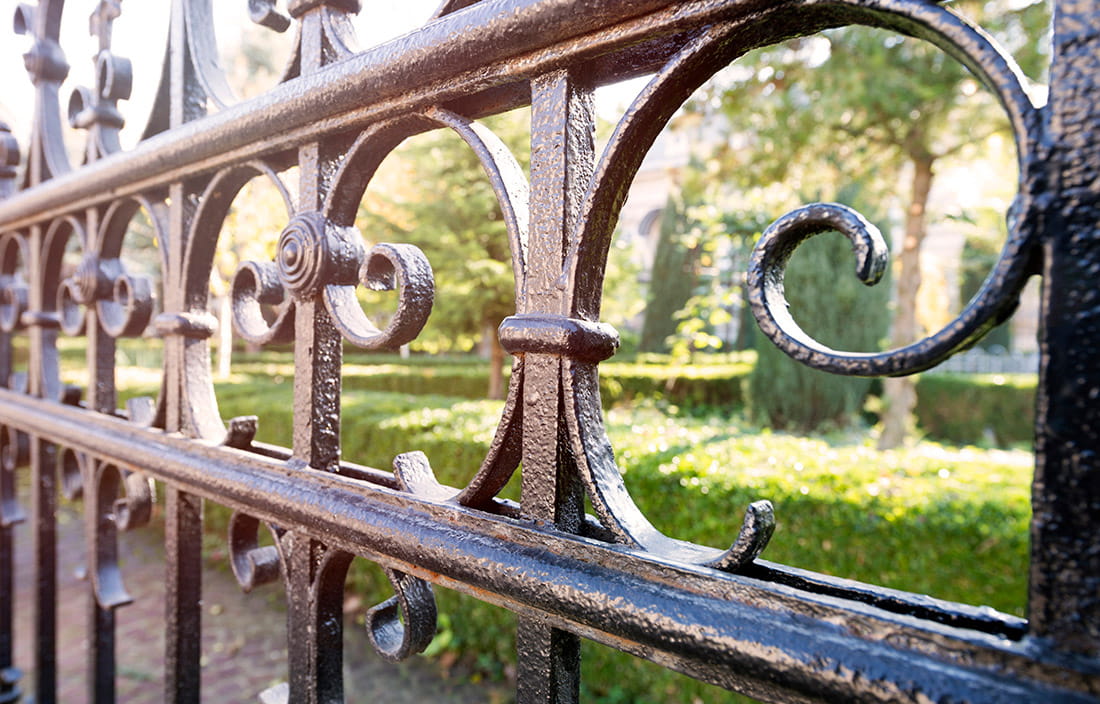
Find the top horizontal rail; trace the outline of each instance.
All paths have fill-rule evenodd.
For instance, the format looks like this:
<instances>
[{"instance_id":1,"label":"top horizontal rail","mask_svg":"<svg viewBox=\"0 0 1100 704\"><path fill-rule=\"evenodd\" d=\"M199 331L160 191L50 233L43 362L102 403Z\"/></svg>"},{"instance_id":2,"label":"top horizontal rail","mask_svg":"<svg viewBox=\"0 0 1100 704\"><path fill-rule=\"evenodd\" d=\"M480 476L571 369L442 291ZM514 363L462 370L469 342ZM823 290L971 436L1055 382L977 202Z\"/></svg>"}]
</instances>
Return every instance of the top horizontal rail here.
<instances>
[{"instance_id":1,"label":"top horizontal rail","mask_svg":"<svg viewBox=\"0 0 1100 704\"><path fill-rule=\"evenodd\" d=\"M277 86L262 95L152 137L128 151L116 153L0 202L0 230L14 230L111 199L135 194L268 154L282 152L330 133L357 128L393 116L513 84L560 65L623 51L594 78L606 83L656 68L676 46L653 49L654 40L713 19L716 13L750 7L751 3L713 0L679 4L661 0L489 0L433 21L419 30ZM519 90L513 98L517 106L529 100Z\"/></svg>"}]
</instances>

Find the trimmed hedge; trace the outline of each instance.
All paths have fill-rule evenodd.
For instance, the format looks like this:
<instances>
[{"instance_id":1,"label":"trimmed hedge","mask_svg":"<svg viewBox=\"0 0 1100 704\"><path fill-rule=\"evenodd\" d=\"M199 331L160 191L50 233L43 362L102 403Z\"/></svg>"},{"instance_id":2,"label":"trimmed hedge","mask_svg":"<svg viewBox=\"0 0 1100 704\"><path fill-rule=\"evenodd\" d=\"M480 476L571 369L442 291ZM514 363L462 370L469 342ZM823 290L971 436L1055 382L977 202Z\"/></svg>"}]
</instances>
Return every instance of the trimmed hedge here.
<instances>
[{"instance_id":1,"label":"trimmed hedge","mask_svg":"<svg viewBox=\"0 0 1100 704\"><path fill-rule=\"evenodd\" d=\"M916 421L919 428L930 439L962 444L1011 446L1033 442L1034 401L1037 381L1035 375L976 375L932 372L921 375L917 383ZM600 365L600 394L605 409L647 401L663 402L698 413L710 410L732 411L743 407L748 400L748 381L756 355L740 353L733 355L706 355L706 364L678 364L665 355L638 355L635 361L607 361ZM366 391L483 400L488 387L488 363L474 356L415 356L349 354L344 366L343 385L345 392ZM234 379L272 385L289 384L293 376L293 354L266 351L258 353L237 353L234 359ZM160 349L150 349L145 340L120 340L120 365L132 358L155 357ZM71 344L62 349L63 363L72 370L84 367L83 349ZM146 366L155 366L159 357Z\"/></svg>"},{"instance_id":2,"label":"trimmed hedge","mask_svg":"<svg viewBox=\"0 0 1100 704\"><path fill-rule=\"evenodd\" d=\"M745 386L753 364L744 362L707 365L698 364L684 365L668 364L656 365L606 362L600 365L600 386L602 403L606 408L643 399L658 399L684 407L733 409L743 405L746 398Z\"/></svg>"},{"instance_id":3,"label":"trimmed hedge","mask_svg":"<svg viewBox=\"0 0 1100 704\"><path fill-rule=\"evenodd\" d=\"M918 427L931 438L962 444L968 444L1009 446L1032 443L1034 436L1034 417L1037 380L1036 375L970 375L937 373L922 375L917 384L917 405L915 411Z\"/></svg>"},{"instance_id":4,"label":"trimmed hedge","mask_svg":"<svg viewBox=\"0 0 1100 704\"><path fill-rule=\"evenodd\" d=\"M644 399L661 400L681 406L731 409L743 406L745 399L745 381L752 368L750 363L730 363L710 365L659 365L607 362L600 366L601 403L607 408ZM484 399L488 386L488 364L482 361L478 364L451 364L450 360L434 366L408 365L397 363L368 364L348 363L343 366L343 390L348 391L369 391L421 395L441 395L469 399ZM293 377L293 363L256 361L233 365L234 372L256 380L285 380Z\"/></svg>"},{"instance_id":5,"label":"trimmed hedge","mask_svg":"<svg viewBox=\"0 0 1100 704\"><path fill-rule=\"evenodd\" d=\"M488 387L488 362L477 365L461 365L445 364L434 366L409 366L395 363L383 364L364 364L348 363L343 366L342 387L345 391L369 391L419 395L445 395L456 398L485 399ZM279 364L233 365L234 373L243 373L257 380L266 379L290 379L293 375L293 362Z\"/></svg>"}]
</instances>

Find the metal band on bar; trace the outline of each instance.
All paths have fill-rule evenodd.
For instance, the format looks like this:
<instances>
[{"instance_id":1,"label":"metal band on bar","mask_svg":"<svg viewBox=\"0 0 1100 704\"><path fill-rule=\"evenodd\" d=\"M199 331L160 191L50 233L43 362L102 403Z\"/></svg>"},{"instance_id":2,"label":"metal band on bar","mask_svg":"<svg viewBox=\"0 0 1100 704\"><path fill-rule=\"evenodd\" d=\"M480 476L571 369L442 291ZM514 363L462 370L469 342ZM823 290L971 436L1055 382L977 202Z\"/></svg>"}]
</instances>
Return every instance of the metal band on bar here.
<instances>
[{"instance_id":1,"label":"metal band on bar","mask_svg":"<svg viewBox=\"0 0 1100 704\"><path fill-rule=\"evenodd\" d=\"M202 313L185 313L181 314L161 313L153 320L157 333L162 336L177 335L194 339L206 339L212 336L218 330L218 321L213 315Z\"/></svg>"},{"instance_id":2,"label":"metal band on bar","mask_svg":"<svg viewBox=\"0 0 1100 704\"><path fill-rule=\"evenodd\" d=\"M529 352L560 355L584 361L598 362L611 357L619 345L619 335L610 325L552 315L525 314L507 317L499 327L500 344L512 355Z\"/></svg>"}]
</instances>

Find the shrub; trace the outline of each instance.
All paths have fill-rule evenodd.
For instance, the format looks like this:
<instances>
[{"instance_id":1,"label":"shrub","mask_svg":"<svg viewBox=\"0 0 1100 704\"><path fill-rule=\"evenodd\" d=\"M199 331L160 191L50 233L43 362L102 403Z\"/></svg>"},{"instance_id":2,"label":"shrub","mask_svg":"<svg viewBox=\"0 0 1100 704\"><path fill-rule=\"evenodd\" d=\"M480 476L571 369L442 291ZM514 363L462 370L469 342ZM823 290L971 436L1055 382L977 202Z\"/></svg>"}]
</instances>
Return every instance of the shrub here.
<instances>
[{"instance_id":1,"label":"shrub","mask_svg":"<svg viewBox=\"0 0 1100 704\"><path fill-rule=\"evenodd\" d=\"M1031 443L1034 437L1034 416L1037 379L1035 375L970 375L937 373L922 375L917 384L917 405L915 410L918 427L931 438L963 444L988 444L992 442L1000 446Z\"/></svg>"}]
</instances>

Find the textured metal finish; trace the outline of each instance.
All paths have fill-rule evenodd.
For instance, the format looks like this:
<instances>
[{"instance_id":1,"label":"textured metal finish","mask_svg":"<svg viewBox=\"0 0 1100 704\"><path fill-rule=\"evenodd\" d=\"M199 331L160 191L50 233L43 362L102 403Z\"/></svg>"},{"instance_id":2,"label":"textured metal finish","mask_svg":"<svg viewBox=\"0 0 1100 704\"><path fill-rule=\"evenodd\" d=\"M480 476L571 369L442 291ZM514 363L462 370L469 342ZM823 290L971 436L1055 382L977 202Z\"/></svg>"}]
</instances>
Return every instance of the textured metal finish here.
<instances>
[{"instance_id":1,"label":"textured metal finish","mask_svg":"<svg viewBox=\"0 0 1100 704\"><path fill-rule=\"evenodd\" d=\"M1097 94L1097 77L1100 73L1100 30L1094 2L1069 2L1061 4L1055 19L1055 53L1051 70L1050 121L1051 158L1047 166L1047 177L1058 186L1044 212L1048 224L1043 236L1044 266L1044 319L1040 337L1042 351L1036 435L1037 463L1033 493L1032 556L1029 609L1033 632L1065 649L1096 658L1100 653L1100 550L1096 539L1100 502L1100 408L1095 401L1100 394L1100 382L1095 351L1100 343L1100 302L1092 282L1100 271L1100 134L1100 98Z\"/></svg>"},{"instance_id":2,"label":"textured metal finish","mask_svg":"<svg viewBox=\"0 0 1100 704\"><path fill-rule=\"evenodd\" d=\"M77 89L67 104L68 124L87 133L80 166L67 161L59 89L69 68L59 42L61 1L18 7L15 28L29 38L25 66L37 92L32 140L21 146L0 123L0 573L0 701L56 702L56 506L58 490L83 500L89 560L88 635L89 701L114 701L114 611L129 603L116 535L148 522L157 481L166 495L166 702L200 702L202 502L212 501L235 510L227 541L233 570L243 590L281 581L288 604L288 702L342 701L342 587L354 555L380 563L395 594L366 614L371 641L384 658L398 660L425 649L436 629L435 583L516 612L520 701L574 703L579 697L580 638L589 638L714 684L772 701L1099 702L1100 687L1100 504L1096 278L1100 275L1100 63L1100 13L1089 0L1057 0L1050 105L1034 103L1012 62L986 35L938 3L919 0L693 0L447 0L424 28L376 48L357 52L349 14L361 11L356 0L294 0L283 14L271 0L248 0L252 20L295 43L280 85L247 102L234 96L217 63L211 0L174 0L161 89L139 145L124 151L117 140L134 67L111 49L111 28L123 8L117 0L96 3L89 27L98 41L95 87ZM761 239L749 275L749 294L763 331L788 353L814 367L850 374L903 374L926 369L967 346L1010 313L1028 275L1045 277L1029 615L1028 620L762 561L777 518L765 498L751 503L727 550L686 543L661 534L630 498L603 428L597 365L615 353L619 336L599 319L604 271L614 224L639 163L673 113L704 80L750 49L848 23L888 27L934 44L969 67L1000 100L1014 132L1022 173L1007 245L987 285L955 321L910 347L869 356L830 350L803 334L786 311L782 270L798 243L825 229L841 230L853 242L857 277L874 284L888 264L881 238L858 213L834 204L813 204L780 218ZM443 486L415 447L395 458L393 472L356 465L339 448L342 350L345 342L369 349L393 348L417 338L438 294L426 256L405 242L368 245L353 221L380 162L406 138L437 128L456 133L481 162L504 216L515 279L516 312L500 326L500 341L515 358L507 400L489 453L466 487ZM232 315L239 334L254 343L295 346L294 425L286 449L253 444L260 417L221 419L210 371L209 281L220 231L234 198L253 177L271 182L283 198L285 220L274 260L242 262L232 284ZM12 666L12 528L29 517L34 532L35 662L26 680ZM164 364L161 394L116 408L115 340L152 328L162 337ZM152 285L122 265L126 225L140 209L156 230L163 281L162 312L153 318ZM603 83L653 72L601 153L595 146L592 90ZM525 104L532 106L530 174L479 119ZM57 346L60 335L85 337L90 383L84 391L61 385ZM358 287L395 291L396 313L382 330L358 307ZM15 473L31 465L30 510L15 500ZM12 369L16 337L26 337L31 358L25 374ZM522 462L520 503L496 498ZM61 257L72 242L82 254L79 267L63 271ZM286 183L291 166L298 168L296 190Z\"/></svg>"}]
</instances>

